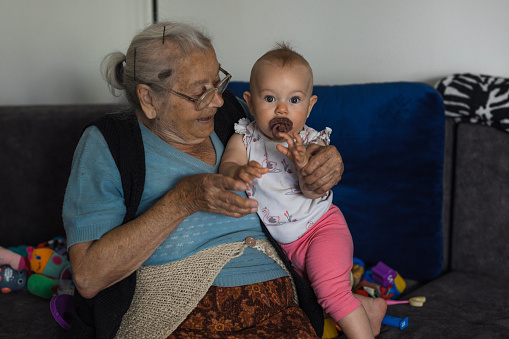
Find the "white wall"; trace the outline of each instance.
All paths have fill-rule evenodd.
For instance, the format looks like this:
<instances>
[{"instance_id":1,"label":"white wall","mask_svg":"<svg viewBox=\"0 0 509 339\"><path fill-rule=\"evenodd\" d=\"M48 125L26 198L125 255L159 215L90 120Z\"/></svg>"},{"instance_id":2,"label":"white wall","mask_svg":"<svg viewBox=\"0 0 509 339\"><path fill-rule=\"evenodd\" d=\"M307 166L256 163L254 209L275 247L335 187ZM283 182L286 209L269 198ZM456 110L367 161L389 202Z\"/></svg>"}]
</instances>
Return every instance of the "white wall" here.
<instances>
[{"instance_id":1,"label":"white wall","mask_svg":"<svg viewBox=\"0 0 509 339\"><path fill-rule=\"evenodd\" d=\"M509 45L507 41L509 29L509 0L357 0L353 1L339 0L159 0L159 18L185 20L204 26L212 35L220 63L239 80L248 80L251 66L258 57L280 40L287 40L309 60L314 70L316 84L339 84L390 81L417 81L432 84L442 76L459 72L474 72L509 77ZM2 7L0 11L0 105L102 103L118 101L109 92L98 67L105 54L118 49L125 52L129 41L136 32L151 21L151 0L0 0Z\"/></svg>"},{"instance_id":2,"label":"white wall","mask_svg":"<svg viewBox=\"0 0 509 339\"><path fill-rule=\"evenodd\" d=\"M382 0L322 0L318 1L302 0L232 0L161 0L159 5L160 21L165 18L189 20L204 25L213 36L216 50L221 63L238 80L248 80L250 69L255 60L274 45L275 41L288 40L307 58L314 70L316 84L338 84L391 81L418 81L433 84L442 76L458 72L476 72L509 77L509 1L505 0Z\"/></svg>"},{"instance_id":3,"label":"white wall","mask_svg":"<svg viewBox=\"0 0 509 339\"><path fill-rule=\"evenodd\" d=\"M0 14L0 105L59 104L115 102L115 98L109 92L107 86L100 73L99 67L103 57L108 53L118 49L125 51L134 33L152 22L151 0L88 0L84 1L72 0L0 0L1 5Z\"/></svg>"}]
</instances>

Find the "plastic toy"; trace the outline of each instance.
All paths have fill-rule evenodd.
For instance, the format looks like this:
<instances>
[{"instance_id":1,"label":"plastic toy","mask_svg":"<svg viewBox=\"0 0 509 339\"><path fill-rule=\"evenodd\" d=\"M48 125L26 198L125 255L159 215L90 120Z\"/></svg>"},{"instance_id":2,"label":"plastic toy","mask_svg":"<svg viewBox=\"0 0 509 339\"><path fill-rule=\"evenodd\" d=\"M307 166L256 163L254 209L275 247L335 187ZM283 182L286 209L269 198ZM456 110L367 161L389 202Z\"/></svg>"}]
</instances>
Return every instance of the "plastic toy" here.
<instances>
[{"instance_id":1,"label":"plastic toy","mask_svg":"<svg viewBox=\"0 0 509 339\"><path fill-rule=\"evenodd\" d=\"M20 271L25 269L25 263L24 258L20 255L8 249L1 246L0 247L0 266L3 265L8 265L17 271Z\"/></svg>"},{"instance_id":2,"label":"plastic toy","mask_svg":"<svg viewBox=\"0 0 509 339\"><path fill-rule=\"evenodd\" d=\"M72 315L73 309L73 296L64 294L55 296L51 299L50 304L50 309L55 319L64 329L69 330L71 326Z\"/></svg>"},{"instance_id":3,"label":"plastic toy","mask_svg":"<svg viewBox=\"0 0 509 339\"><path fill-rule=\"evenodd\" d=\"M337 338L339 334L337 328L336 330L336 325L333 319L329 317L326 317L324 321L324 328L323 332L322 339L326 339Z\"/></svg>"},{"instance_id":4,"label":"plastic toy","mask_svg":"<svg viewBox=\"0 0 509 339\"><path fill-rule=\"evenodd\" d=\"M13 291L22 290L26 287L27 279L27 271L23 270L24 271L19 271L14 269L8 265L0 266L0 289L1 293L5 294L9 293Z\"/></svg>"},{"instance_id":5,"label":"plastic toy","mask_svg":"<svg viewBox=\"0 0 509 339\"><path fill-rule=\"evenodd\" d=\"M381 296L385 299L395 299L404 291L406 287L406 283L399 273L386 265L382 262L378 262L378 264L369 270L370 276L373 281L381 285L382 285L381 292Z\"/></svg>"},{"instance_id":6,"label":"plastic toy","mask_svg":"<svg viewBox=\"0 0 509 339\"><path fill-rule=\"evenodd\" d=\"M383 324L391 326L396 327L402 330L408 326L408 317L407 317L403 319L387 315L385 315L382 321L382 325Z\"/></svg>"},{"instance_id":7,"label":"plastic toy","mask_svg":"<svg viewBox=\"0 0 509 339\"><path fill-rule=\"evenodd\" d=\"M353 257L353 262L352 272L353 278L353 286L357 285L361 280L365 272L365 266L364 262L361 259Z\"/></svg>"},{"instance_id":8,"label":"plastic toy","mask_svg":"<svg viewBox=\"0 0 509 339\"><path fill-rule=\"evenodd\" d=\"M405 281L397 271L395 271L396 275L396 276L394 279L394 285L401 294L406 288L406 283Z\"/></svg>"},{"instance_id":9,"label":"plastic toy","mask_svg":"<svg viewBox=\"0 0 509 339\"><path fill-rule=\"evenodd\" d=\"M396 274L395 271L380 261L377 265L372 268L372 277L374 281L380 284L385 287L389 286L390 285L394 285L394 279L396 278Z\"/></svg>"},{"instance_id":10,"label":"plastic toy","mask_svg":"<svg viewBox=\"0 0 509 339\"><path fill-rule=\"evenodd\" d=\"M373 282L371 282L367 279L364 279L359 283L355 286L354 291L357 295L358 294L369 297L382 297L382 293L381 286Z\"/></svg>"},{"instance_id":11,"label":"plastic toy","mask_svg":"<svg viewBox=\"0 0 509 339\"><path fill-rule=\"evenodd\" d=\"M426 301L426 297L422 296L417 296L419 297L413 297L408 300L399 301L393 300L387 300L387 305L403 304L407 303L411 306L416 307L422 307L425 301Z\"/></svg>"}]
</instances>

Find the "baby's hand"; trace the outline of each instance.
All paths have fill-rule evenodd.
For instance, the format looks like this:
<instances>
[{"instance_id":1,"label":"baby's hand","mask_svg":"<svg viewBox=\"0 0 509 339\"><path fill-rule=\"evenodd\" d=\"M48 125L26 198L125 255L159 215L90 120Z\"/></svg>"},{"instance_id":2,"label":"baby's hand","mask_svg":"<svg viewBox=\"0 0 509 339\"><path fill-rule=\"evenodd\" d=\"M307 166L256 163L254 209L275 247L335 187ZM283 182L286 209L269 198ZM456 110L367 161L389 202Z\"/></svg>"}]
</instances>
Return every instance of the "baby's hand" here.
<instances>
[{"instance_id":1,"label":"baby's hand","mask_svg":"<svg viewBox=\"0 0 509 339\"><path fill-rule=\"evenodd\" d=\"M303 145L302 140L298 133L294 132L293 135L293 139L288 133L279 133L286 141L289 147L285 147L281 145L277 145L276 148L291 161L293 162L297 170L299 171L306 166L311 155L307 151L306 147Z\"/></svg>"},{"instance_id":2,"label":"baby's hand","mask_svg":"<svg viewBox=\"0 0 509 339\"><path fill-rule=\"evenodd\" d=\"M261 176L269 171L269 169L265 167L266 168L262 168L262 167L259 163L255 161L252 161L247 164L248 165L240 166L235 179L239 179L243 181L248 184L252 184L254 178L261 178Z\"/></svg>"}]
</instances>

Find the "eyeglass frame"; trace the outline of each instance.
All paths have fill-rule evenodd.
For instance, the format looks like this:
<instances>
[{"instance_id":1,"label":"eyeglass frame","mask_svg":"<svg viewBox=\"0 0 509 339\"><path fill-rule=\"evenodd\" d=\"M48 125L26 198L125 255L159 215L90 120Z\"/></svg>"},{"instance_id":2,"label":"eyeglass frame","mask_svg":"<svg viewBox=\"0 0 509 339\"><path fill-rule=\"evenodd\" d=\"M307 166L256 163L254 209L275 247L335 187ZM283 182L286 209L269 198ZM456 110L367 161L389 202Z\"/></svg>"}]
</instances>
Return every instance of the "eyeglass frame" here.
<instances>
[{"instance_id":1,"label":"eyeglass frame","mask_svg":"<svg viewBox=\"0 0 509 339\"><path fill-rule=\"evenodd\" d=\"M213 99L210 100L205 106L200 109L200 105L207 95L214 91L215 91L220 95L222 94L228 85L232 77L228 72L221 67L219 67L219 71L221 71L226 76L218 83L217 87L214 87L208 90L201 95L200 98L196 99L189 96L180 92L178 92L170 88L167 88L161 85L157 84L152 84L173 94L188 100L196 104L195 107L197 111L201 111L207 107ZM220 90L220 89L221 87L224 87Z\"/></svg>"}]
</instances>

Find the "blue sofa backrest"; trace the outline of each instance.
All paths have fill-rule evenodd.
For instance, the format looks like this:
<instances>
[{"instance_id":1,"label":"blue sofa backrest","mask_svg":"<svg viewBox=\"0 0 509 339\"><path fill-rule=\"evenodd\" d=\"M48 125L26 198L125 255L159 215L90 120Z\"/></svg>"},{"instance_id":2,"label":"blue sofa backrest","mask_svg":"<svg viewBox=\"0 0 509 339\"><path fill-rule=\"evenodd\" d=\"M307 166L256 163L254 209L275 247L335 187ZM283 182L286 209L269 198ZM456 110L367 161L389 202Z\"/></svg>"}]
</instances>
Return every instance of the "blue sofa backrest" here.
<instances>
[{"instance_id":1,"label":"blue sofa backrest","mask_svg":"<svg viewBox=\"0 0 509 339\"><path fill-rule=\"evenodd\" d=\"M314 93L319 97L306 124L318 130L328 127L332 128L331 143L337 147L343 157L345 172L339 184L334 189L334 203L342 210L350 229L354 242L354 255L364 261L368 268L381 261L398 272L405 278L423 281L432 279L441 273L443 261L442 217L442 185L444 146L444 110L441 96L431 86L415 83L398 82L339 86L314 86ZM231 82L228 89L241 98L250 85L245 82Z\"/></svg>"}]
</instances>

